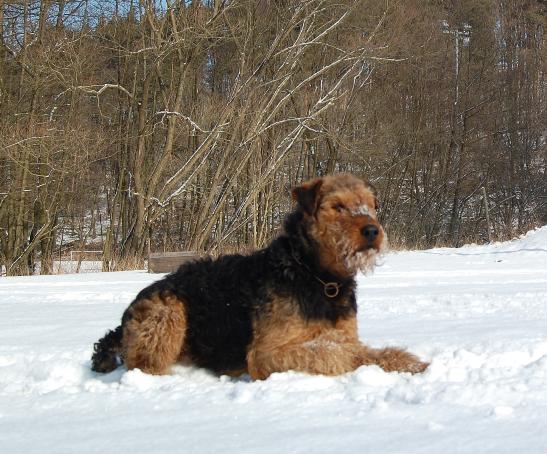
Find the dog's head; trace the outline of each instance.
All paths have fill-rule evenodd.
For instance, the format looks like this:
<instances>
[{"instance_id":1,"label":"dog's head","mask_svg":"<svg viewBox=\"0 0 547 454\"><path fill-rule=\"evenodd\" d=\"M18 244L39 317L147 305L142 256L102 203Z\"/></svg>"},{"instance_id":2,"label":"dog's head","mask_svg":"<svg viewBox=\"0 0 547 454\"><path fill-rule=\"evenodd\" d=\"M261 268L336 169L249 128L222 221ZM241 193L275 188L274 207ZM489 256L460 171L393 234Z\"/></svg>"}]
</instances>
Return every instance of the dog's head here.
<instances>
[{"instance_id":1,"label":"dog's head","mask_svg":"<svg viewBox=\"0 0 547 454\"><path fill-rule=\"evenodd\" d=\"M308 181L292 190L292 196L302 210L308 233L318 244L320 261L322 265L341 275L353 275L359 270L365 272L373 268L379 254L383 252L387 244L387 237L376 216L378 201L375 188L370 184L350 174L338 174Z\"/></svg>"}]
</instances>

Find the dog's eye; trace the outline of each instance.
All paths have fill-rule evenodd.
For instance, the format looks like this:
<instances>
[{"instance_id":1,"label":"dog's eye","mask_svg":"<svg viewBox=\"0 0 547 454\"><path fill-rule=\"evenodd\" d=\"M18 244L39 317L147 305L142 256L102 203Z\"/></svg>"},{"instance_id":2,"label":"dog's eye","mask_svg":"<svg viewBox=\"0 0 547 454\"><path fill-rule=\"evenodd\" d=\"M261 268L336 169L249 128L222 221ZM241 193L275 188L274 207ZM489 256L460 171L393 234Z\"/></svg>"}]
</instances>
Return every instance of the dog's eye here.
<instances>
[{"instance_id":1,"label":"dog's eye","mask_svg":"<svg viewBox=\"0 0 547 454\"><path fill-rule=\"evenodd\" d=\"M340 212L346 209L345 205L341 203L337 203L333 205L333 207L336 211Z\"/></svg>"}]
</instances>

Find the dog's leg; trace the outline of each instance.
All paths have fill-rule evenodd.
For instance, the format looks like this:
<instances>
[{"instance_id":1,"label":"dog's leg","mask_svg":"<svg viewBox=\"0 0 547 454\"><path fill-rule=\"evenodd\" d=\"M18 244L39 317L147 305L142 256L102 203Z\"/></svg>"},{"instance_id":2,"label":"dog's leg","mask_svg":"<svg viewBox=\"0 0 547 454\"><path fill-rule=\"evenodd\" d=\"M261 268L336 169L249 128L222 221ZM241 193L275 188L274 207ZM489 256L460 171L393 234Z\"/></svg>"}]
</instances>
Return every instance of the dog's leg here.
<instances>
[{"instance_id":1,"label":"dog's leg","mask_svg":"<svg viewBox=\"0 0 547 454\"><path fill-rule=\"evenodd\" d=\"M357 336L357 325L354 317L339 321L334 327L331 322L308 322L302 319L289 300L276 299L268 312L255 322L253 340L247 352L247 365L250 376L254 379L266 379L271 373L292 370L314 374L337 375L353 370L360 365L362 347L359 343Z\"/></svg>"},{"instance_id":2,"label":"dog's leg","mask_svg":"<svg viewBox=\"0 0 547 454\"><path fill-rule=\"evenodd\" d=\"M123 327L122 349L124 361L128 369L138 368L147 373L154 374L163 374L168 372L170 367L179 359L184 342L187 322L183 303L170 293L165 292L148 299L142 299L135 302L128 309L128 320Z\"/></svg>"},{"instance_id":3,"label":"dog's leg","mask_svg":"<svg viewBox=\"0 0 547 454\"><path fill-rule=\"evenodd\" d=\"M266 379L271 373L292 370L313 374L338 375L351 371L362 365L361 358L362 346L357 343L348 342L344 343L334 342L325 337L319 337L303 343L288 343L274 350L250 349L247 356L249 373L253 379Z\"/></svg>"},{"instance_id":4,"label":"dog's leg","mask_svg":"<svg viewBox=\"0 0 547 454\"><path fill-rule=\"evenodd\" d=\"M272 351L262 351L250 350L248 357L249 373L253 379L266 379L271 373L292 370L314 374L339 375L352 371L363 365L377 365L387 372L401 372L418 373L422 372L429 366L414 355L398 348L372 349L358 343L338 343L319 338L302 344L289 344Z\"/></svg>"},{"instance_id":5,"label":"dog's leg","mask_svg":"<svg viewBox=\"0 0 547 454\"><path fill-rule=\"evenodd\" d=\"M387 372L399 372L420 373L426 370L429 365L429 363L422 362L418 357L402 349L390 347L381 349L373 349L363 345L360 355L360 359L361 365L377 365Z\"/></svg>"}]
</instances>

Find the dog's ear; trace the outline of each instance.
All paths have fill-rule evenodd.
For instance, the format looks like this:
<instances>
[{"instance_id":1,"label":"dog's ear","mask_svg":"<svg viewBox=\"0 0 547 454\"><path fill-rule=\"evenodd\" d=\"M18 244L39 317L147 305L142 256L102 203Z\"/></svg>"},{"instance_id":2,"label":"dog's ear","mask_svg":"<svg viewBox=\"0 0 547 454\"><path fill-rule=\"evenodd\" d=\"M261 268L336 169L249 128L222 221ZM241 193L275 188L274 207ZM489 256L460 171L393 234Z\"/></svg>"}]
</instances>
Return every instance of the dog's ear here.
<instances>
[{"instance_id":1,"label":"dog's ear","mask_svg":"<svg viewBox=\"0 0 547 454\"><path fill-rule=\"evenodd\" d=\"M292 189L291 193L293 198L308 214L312 214L316 211L319 193L321 187L323 182L322 178L318 178L304 183L303 184Z\"/></svg>"},{"instance_id":2,"label":"dog's ear","mask_svg":"<svg viewBox=\"0 0 547 454\"><path fill-rule=\"evenodd\" d=\"M378 210L379 206L378 195L376 187L369 182L367 181L366 183L369 188L373 194L374 198L374 205L375 203L374 209L377 210Z\"/></svg>"}]
</instances>

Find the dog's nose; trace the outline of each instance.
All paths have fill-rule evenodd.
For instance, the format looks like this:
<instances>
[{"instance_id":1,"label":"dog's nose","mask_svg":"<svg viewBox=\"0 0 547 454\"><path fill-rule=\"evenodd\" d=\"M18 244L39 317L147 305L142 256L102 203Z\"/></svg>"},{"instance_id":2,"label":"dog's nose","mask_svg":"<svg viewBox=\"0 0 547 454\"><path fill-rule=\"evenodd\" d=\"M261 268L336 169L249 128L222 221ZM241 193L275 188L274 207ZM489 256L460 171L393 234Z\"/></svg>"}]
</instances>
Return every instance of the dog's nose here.
<instances>
[{"instance_id":1,"label":"dog's nose","mask_svg":"<svg viewBox=\"0 0 547 454\"><path fill-rule=\"evenodd\" d=\"M363 227L361 231L364 237L371 243L375 240L378 235L379 231L378 227L372 224L368 224Z\"/></svg>"}]
</instances>

